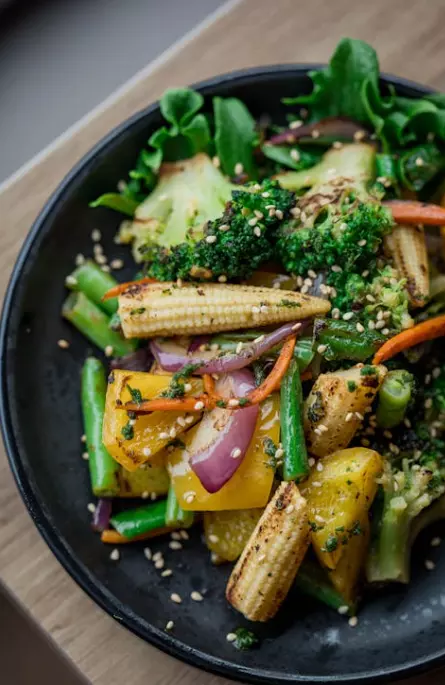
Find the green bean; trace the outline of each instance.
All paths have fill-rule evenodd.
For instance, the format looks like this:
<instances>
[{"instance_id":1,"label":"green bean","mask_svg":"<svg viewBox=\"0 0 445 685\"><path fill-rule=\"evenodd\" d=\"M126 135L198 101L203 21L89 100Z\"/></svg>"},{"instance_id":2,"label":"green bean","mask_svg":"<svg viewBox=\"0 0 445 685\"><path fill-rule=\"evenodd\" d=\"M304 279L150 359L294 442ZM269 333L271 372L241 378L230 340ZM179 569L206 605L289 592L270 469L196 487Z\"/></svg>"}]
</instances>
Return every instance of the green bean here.
<instances>
[{"instance_id":1,"label":"green bean","mask_svg":"<svg viewBox=\"0 0 445 685\"><path fill-rule=\"evenodd\" d=\"M162 500L135 509L127 510L116 515L111 518L110 522L117 532L126 538L131 539L149 532L166 526L166 516L167 500Z\"/></svg>"},{"instance_id":2,"label":"green bean","mask_svg":"<svg viewBox=\"0 0 445 685\"><path fill-rule=\"evenodd\" d=\"M106 292L117 285L117 281L109 274L104 272L99 266L89 259L88 261L76 268L74 272L66 279L66 286L72 290L81 291L91 301L105 311L107 314L112 315L117 311L118 305L117 297L105 301L101 301Z\"/></svg>"},{"instance_id":3,"label":"green bean","mask_svg":"<svg viewBox=\"0 0 445 685\"><path fill-rule=\"evenodd\" d=\"M376 155L376 178L384 180L386 184L390 183L392 187L397 187L398 183L397 176L397 172L395 160L393 155L384 153L380 153ZM386 191L386 187L384 186L384 187Z\"/></svg>"},{"instance_id":4,"label":"green bean","mask_svg":"<svg viewBox=\"0 0 445 685\"><path fill-rule=\"evenodd\" d=\"M314 335L317 343L327 347L323 353L324 358L328 360L341 360L345 359L359 361L363 361L372 357L385 340L385 337L377 331L366 330L364 333L358 333L355 325L348 322L330 319L317 319L314 324Z\"/></svg>"},{"instance_id":5,"label":"green bean","mask_svg":"<svg viewBox=\"0 0 445 685\"><path fill-rule=\"evenodd\" d=\"M91 341L104 351L108 348L112 348L114 356L123 356L136 349L137 343L133 340L126 340L117 332L110 330L109 325L109 319L106 314L93 303L81 292L74 292L69 295L64 304L62 310L63 317L70 321L73 325Z\"/></svg>"},{"instance_id":6,"label":"green bean","mask_svg":"<svg viewBox=\"0 0 445 685\"><path fill-rule=\"evenodd\" d=\"M86 447L89 457L90 480L93 492L96 496L113 496L118 494L120 489L118 478L120 466L108 453L102 442L102 427L105 408L106 384L105 372L102 364L98 359L91 357L84 362L81 378L81 401L86 442Z\"/></svg>"},{"instance_id":7,"label":"green bean","mask_svg":"<svg viewBox=\"0 0 445 685\"><path fill-rule=\"evenodd\" d=\"M355 606L349 605L345 600L331 584L327 575L319 565L311 561L305 560L300 567L296 577L295 584L303 593L320 601L326 605L336 610L344 606L348 606L348 612L353 616Z\"/></svg>"},{"instance_id":8,"label":"green bean","mask_svg":"<svg viewBox=\"0 0 445 685\"><path fill-rule=\"evenodd\" d=\"M294 355L299 367L300 373L303 373L308 367L311 363L314 357L313 340L310 338L301 338L297 340L295 347Z\"/></svg>"},{"instance_id":9,"label":"green bean","mask_svg":"<svg viewBox=\"0 0 445 685\"><path fill-rule=\"evenodd\" d=\"M172 484L170 484L167 499L165 522L168 527L179 527L188 528L194 523L194 512L183 510L179 504Z\"/></svg>"},{"instance_id":10,"label":"green bean","mask_svg":"<svg viewBox=\"0 0 445 685\"><path fill-rule=\"evenodd\" d=\"M404 370L397 370L389 372L385 378L379 391L376 415L377 421L380 426L386 429L393 428L402 422L411 398L413 387L413 378L412 374Z\"/></svg>"},{"instance_id":11,"label":"green bean","mask_svg":"<svg viewBox=\"0 0 445 685\"><path fill-rule=\"evenodd\" d=\"M283 478L287 481L295 480L299 481L305 478L309 472L308 458L304 436L303 419L303 400L299 366L297 361L293 358L281 384L280 416L281 428L281 441L284 452L283 463Z\"/></svg>"}]
</instances>

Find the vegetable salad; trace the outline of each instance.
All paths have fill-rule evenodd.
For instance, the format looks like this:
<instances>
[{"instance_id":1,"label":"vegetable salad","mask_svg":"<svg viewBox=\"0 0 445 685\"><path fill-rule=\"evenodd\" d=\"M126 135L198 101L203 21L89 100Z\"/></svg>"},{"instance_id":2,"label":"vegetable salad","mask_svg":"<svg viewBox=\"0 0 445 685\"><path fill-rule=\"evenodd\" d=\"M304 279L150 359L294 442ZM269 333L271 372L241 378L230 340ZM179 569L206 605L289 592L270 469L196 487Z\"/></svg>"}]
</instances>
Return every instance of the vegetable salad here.
<instances>
[{"instance_id":1,"label":"vegetable salad","mask_svg":"<svg viewBox=\"0 0 445 685\"><path fill-rule=\"evenodd\" d=\"M203 96L190 89L168 90L159 102L165 124L153 133L125 181L90 204L124 214L116 241L131 246L135 280L119 284L112 274L122 267L121 259L109 261L96 241L92 260L78 255L76 269L65 279L70 292L61 314L106 355L86 359L82 370L81 399L92 491L96 497L93 526L118 560L119 545L168 534L179 548L192 526L203 528L210 564L234 563L226 590L227 601L250 621L267 621L276 614L293 585L357 623L356 613L366 585L410 581L410 551L417 533L445 511L445 227L445 96L436 94L412 100L380 88L378 60L371 46L347 38L339 44L327 68L311 73L312 92L287 99L285 121L255 120L242 100L216 97L204 107ZM227 638L244 647L255 639L231 633ZM162 575L171 575L159 553L154 562ZM426 569L434 569L434 560L426 559Z\"/></svg>"}]
</instances>

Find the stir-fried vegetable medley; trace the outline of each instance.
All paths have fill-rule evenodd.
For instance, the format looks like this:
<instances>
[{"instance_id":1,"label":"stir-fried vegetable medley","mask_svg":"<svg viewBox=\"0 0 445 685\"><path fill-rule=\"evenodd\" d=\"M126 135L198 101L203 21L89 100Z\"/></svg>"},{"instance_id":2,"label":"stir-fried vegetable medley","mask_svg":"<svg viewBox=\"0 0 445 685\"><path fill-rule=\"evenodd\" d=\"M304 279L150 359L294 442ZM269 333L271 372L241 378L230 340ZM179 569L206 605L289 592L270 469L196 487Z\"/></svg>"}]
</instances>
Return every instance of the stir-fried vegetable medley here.
<instances>
[{"instance_id":1,"label":"stir-fried vegetable medley","mask_svg":"<svg viewBox=\"0 0 445 685\"><path fill-rule=\"evenodd\" d=\"M175 545L189 536L184 529L202 526L211 563L236 562L226 588L227 601L250 621L267 621L275 615L292 585L357 621L355 613L366 584L410 581L410 550L418 531L445 511L445 212L440 203L445 190L445 97L437 94L413 100L380 90L378 61L371 46L347 38L340 43L328 67L312 74L313 92L287 99L283 121L271 121L235 98L217 97L206 103L200 94L188 89L169 90L160 101L165 124L153 133L125 183L90 204L126 214L115 240L132 246L135 280L118 284L110 272L123 266L119 259L109 263L98 243L90 260L80 257L66 284L71 291L61 313L110 359L87 358L83 367L81 397L92 490L98 498L93 523L117 560L119 544L170 534ZM255 639L233 633L233 640L245 646ZM168 576L162 558L158 553L154 566ZM142 501L122 504L122 498Z\"/></svg>"}]
</instances>

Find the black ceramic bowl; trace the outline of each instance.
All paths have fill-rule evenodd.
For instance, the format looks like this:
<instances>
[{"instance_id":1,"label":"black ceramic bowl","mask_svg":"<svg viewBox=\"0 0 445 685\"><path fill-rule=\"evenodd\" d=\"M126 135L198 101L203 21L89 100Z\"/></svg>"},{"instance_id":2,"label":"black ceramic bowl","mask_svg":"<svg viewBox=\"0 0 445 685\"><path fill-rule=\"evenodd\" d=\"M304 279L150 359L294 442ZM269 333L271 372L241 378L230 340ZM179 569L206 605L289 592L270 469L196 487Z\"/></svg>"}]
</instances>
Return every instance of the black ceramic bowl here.
<instances>
[{"instance_id":1,"label":"black ceramic bowl","mask_svg":"<svg viewBox=\"0 0 445 685\"><path fill-rule=\"evenodd\" d=\"M91 229L99 227L107 253L125 257L130 266L128 252L113 245L113 236L121 218L111 211L88 209L89 201L115 186L134 164L137 153L160 122L159 106L153 105L125 122L97 145L64 180L33 225L14 269L6 297L1 326L1 422L8 455L20 492L39 531L68 572L99 605L138 635L172 655L210 671L245 681L268 683L303 682L380 682L437 666L445 660L445 624L445 555L434 549L435 573L427 573L420 560L414 564L412 585L396 587L369 598L361 610L358 626L352 630L342 616L295 593L290 595L276 620L254 628L261 640L261 648L240 653L225 638L226 634L245 622L225 603L224 590L229 568L212 566L197 529L181 553L170 551L166 540L151 545L162 550L175 575L164 579L144 557L139 543L122 549L119 563L110 562L109 551L90 530L87 504L91 499L87 466L81 458L81 420L79 406L79 371L89 348L88 343L59 316L65 295L64 278L71 271L76 253L92 254ZM196 86L208 98L216 94L242 97L255 116L267 112L278 122L285 118L280 98L309 90L308 66L275 66L226 75ZM406 96L427 93L424 87L387 77L383 83L393 83L399 93ZM188 599L192 590L205 591L205 600L199 604ZM69 350L59 350L56 341L62 337L72 341ZM415 557L424 560L428 541L424 538ZM173 591L184 597L182 605L175 605L169 598ZM166 633L164 628L169 619L175 620L174 632ZM132 278L131 265L121 278Z\"/></svg>"}]
</instances>

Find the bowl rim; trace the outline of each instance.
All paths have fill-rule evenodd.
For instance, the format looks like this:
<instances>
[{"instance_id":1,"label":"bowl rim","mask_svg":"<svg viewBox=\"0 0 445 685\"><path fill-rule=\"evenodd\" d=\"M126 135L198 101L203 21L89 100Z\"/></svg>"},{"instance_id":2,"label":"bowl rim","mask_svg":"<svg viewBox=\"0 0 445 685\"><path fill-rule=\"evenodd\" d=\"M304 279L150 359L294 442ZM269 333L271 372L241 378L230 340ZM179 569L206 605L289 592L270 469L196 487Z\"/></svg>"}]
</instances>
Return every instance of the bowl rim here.
<instances>
[{"instance_id":1,"label":"bowl rim","mask_svg":"<svg viewBox=\"0 0 445 685\"><path fill-rule=\"evenodd\" d=\"M97 583L95 577L79 560L59 534L57 526L28 476L15 439L11 417L10 402L6 391L7 373L6 361L8 346L10 314L14 306L15 293L20 283L22 274L35 242L52 212L56 210L64 195L89 164L124 132L147 116L159 110L159 100L132 115L111 130L94 145L70 170L52 193L34 221L21 247L9 279L3 303L0 324L0 419L2 436L10 468L22 499L37 529L59 562L77 584L91 599L120 624L165 653L195 667L214 674L239 681L276 685L288 683L367 683L380 683L421 673L445 664L445 647L432 654L409 661L399 666L379 667L356 674L317 676L308 676L301 674L284 674L236 664L228 660L212 656L198 649L189 647L180 640L148 623L148 629L141 625L139 616L123 604L103 586ZM325 67L323 63L288 63L241 69L226 73L192 84L191 87L205 94L221 85L229 83L240 85L245 81L255 80L259 83L275 75L290 74L303 74ZM381 73L381 82L424 95L436 92L433 88L390 74Z\"/></svg>"}]
</instances>

